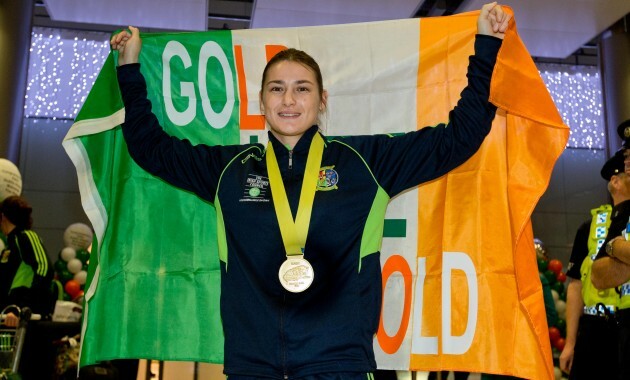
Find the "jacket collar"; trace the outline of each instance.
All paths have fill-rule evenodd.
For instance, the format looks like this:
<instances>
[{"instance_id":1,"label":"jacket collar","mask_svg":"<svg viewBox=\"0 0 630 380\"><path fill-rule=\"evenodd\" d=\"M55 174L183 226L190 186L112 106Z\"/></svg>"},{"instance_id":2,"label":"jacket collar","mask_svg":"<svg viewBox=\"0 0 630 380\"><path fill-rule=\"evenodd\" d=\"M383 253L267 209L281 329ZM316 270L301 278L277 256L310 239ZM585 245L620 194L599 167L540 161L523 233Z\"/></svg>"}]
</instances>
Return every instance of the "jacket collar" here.
<instances>
[{"instance_id":1,"label":"jacket collar","mask_svg":"<svg viewBox=\"0 0 630 380\"><path fill-rule=\"evenodd\" d=\"M293 149L293 154L299 153L303 153L307 154L310 147L311 142L315 134L318 133L318 125L313 125L302 135L298 142ZM284 156L288 154L289 149L285 146L269 131L268 133L269 141L273 144L274 150L277 156Z\"/></svg>"}]
</instances>

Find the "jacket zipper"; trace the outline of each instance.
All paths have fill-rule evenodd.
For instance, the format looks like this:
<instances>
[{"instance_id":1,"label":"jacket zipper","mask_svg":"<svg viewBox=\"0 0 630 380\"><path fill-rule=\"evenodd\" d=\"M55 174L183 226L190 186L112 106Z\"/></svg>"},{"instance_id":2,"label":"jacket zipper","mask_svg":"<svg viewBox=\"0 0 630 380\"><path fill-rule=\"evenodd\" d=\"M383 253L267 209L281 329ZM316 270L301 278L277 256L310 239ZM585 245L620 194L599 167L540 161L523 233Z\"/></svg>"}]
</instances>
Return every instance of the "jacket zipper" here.
<instances>
[{"instance_id":1,"label":"jacket zipper","mask_svg":"<svg viewBox=\"0 0 630 380\"><path fill-rule=\"evenodd\" d=\"M291 170L292 169L293 159L292 157L293 153L293 149L292 149L287 153L289 153L288 168L289 169Z\"/></svg>"}]
</instances>

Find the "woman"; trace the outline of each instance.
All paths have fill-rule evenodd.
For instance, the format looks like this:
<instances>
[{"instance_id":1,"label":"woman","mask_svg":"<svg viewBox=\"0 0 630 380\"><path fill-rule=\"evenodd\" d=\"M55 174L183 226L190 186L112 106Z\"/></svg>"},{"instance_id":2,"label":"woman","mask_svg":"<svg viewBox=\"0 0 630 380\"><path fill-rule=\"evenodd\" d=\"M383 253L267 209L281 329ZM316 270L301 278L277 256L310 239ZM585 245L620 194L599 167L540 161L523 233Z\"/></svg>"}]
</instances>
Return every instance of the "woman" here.
<instances>
[{"instance_id":1,"label":"woman","mask_svg":"<svg viewBox=\"0 0 630 380\"><path fill-rule=\"evenodd\" d=\"M218 215L219 254L221 261L221 313L225 338L224 372L233 380L264 378L281 379L367 379L376 368L372 344L378 325L381 302L381 279L379 253L386 206L389 199L407 189L441 176L464 162L475 153L490 129L496 108L488 102L490 78L499 47L510 17L495 2L484 6L478 21L478 34L468 73L469 83L456 107L450 114L450 122L397 137L366 136L327 140L317 131L318 115L326 109L327 98L318 64L306 53L293 49L283 51L270 60L263 73L260 96L261 111L270 130L268 145L214 146L196 145L168 136L160 127L147 98L146 84L139 70L138 60L141 44L138 29L131 27L111 38L112 48L118 50L118 78L126 112L123 132L131 156L145 170L214 204Z\"/></svg>"},{"instance_id":2,"label":"woman","mask_svg":"<svg viewBox=\"0 0 630 380\"><path fill-rule=\"evenodd\" d=\"M31 215L32 209L25 199L18 196L11 196L4 199L0 205L0 229L7 238L7 248L2 254L3 265L11 266L10 270L1 272L12 275L5 304L14 304L20 307L29 306L33 312L45 315L51 311L50 287L53 274L52 267L42 242L38 235L31 230L33 221ZM18 320L14 313L8 313L5 324L11 326L17 326Z\"/></svg>"}]
</instances>

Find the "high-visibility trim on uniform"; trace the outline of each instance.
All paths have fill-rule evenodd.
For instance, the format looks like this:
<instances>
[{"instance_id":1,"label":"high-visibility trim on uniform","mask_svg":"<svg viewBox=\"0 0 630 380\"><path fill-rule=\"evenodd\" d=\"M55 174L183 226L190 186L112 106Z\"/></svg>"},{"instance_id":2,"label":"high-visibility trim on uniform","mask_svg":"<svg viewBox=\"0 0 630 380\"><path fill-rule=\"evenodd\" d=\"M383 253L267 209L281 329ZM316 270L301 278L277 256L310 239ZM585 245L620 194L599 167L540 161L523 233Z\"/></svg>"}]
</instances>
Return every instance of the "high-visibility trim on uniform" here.
<instances>
[{"instance_id":1,"label":"high-visibility trim on uniform","mask_svg":"<svg viewBox=\"0 0 630 380\"><path fill-rule=\"evenodd\" d=\"M612 205L603 205L595 209L591 210L592 219L589 233L588 246L589 250L588 254L584 259L580 268L582 287L582 298L586 309L593 308L596 312L598 304L609 305L614 308L619 307L619 297L614 288L599 290L592 284L591 277L591 273L593 262L608 233L608 229L611 223L612 209Z\"/></svg>"}]
</instances>

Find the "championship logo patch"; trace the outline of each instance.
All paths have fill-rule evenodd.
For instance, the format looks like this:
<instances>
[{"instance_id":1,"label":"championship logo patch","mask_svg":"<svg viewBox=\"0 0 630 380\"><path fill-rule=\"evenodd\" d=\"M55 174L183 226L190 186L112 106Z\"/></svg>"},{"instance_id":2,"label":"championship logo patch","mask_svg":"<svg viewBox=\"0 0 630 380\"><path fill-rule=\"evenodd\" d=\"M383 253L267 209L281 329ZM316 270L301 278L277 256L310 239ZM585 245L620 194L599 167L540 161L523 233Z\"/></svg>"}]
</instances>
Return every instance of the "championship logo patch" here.
<instances>
[{"instance_id":1,"label":"championship logo patch","mask_svg":"<svg viewBox=\"0 0 630 380\"><path fill-rule=\"evenodd\" d=\"M246 180L244 188L244 192L242 198L238 201L243 202L268 202L270 201L267 195L269 187L269 179L265 177L259 175L249 174Z\"/></svg>"},{"instance_id":2,"label":"championship logo patch","mask_svg":"<svg viewBox=\"0 0 630 380\"><path fill-rule=\"evenodd\" d=\"M317 184L317 190L322 191L327 191L334 190L338 189L337 185L339 180L339 175L334 169L334 165L332 166L328 166L320 168L319 176Z\"/></svg>"}]
</instances>

